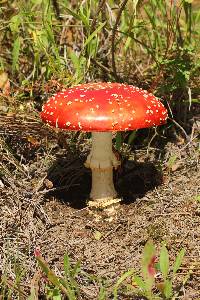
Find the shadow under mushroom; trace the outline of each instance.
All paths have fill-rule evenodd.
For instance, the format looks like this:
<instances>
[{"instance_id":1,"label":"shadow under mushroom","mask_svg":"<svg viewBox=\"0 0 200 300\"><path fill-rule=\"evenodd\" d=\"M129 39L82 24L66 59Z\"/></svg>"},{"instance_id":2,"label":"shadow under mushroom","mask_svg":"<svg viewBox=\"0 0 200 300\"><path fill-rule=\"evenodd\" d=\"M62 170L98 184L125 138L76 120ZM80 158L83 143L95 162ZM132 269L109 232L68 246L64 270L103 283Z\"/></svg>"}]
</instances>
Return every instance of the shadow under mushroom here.
<instances>
[{"instance_id":1,"label":"shadow under mushroom","mask_svg":"<svg viewBox=\"0 0 200 300\"><path fill-rule=\"evenodd\" d=\"M56 197L58 200L63 201L75 209L81 209L85 207L88 200L91 188L91 171L84 167L83 162L78 158L64 157L57 159L49 170L48 172L47 179L53 183L53 188L46 195L47 197L52 196ZM141 198L149 191L162 184L162 175L152 162L136 162L132 160L128 160L123 164L123 168L114 172L114 184L119 196L122 198L122 203L127 204L134 202L137 198Z\"/></svg>"}]
</instances>

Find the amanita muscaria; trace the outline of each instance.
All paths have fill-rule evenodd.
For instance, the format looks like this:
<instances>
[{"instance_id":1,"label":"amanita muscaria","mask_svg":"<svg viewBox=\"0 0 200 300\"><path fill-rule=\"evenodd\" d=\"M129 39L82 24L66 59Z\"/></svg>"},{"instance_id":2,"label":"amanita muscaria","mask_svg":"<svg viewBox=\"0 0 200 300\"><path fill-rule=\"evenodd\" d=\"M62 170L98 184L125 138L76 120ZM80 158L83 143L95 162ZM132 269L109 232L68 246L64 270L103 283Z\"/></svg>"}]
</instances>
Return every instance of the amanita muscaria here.
<instances>
[{"instance_id":1,"label":"amanita muscaria","mask_svg":"<svg viewBox=\"0 0 200 300\"><path fill-rule=\"evenodd\" d=\"M51 97L43 107L41 115L42 120L51 126L67 130L72 130L92 132L92 149L85 162L85 166L91 169L92 173L92 187L88 204L91 209L100 209L106 211L106 214L110 215L115 212L117 204L120 200L117 195L113 182L113 168L118 168L120 161L113 152L112 147L112 132L133 130L143 128L160 125L165 123L168 116L167 111L161 102L154 96L150 93L135 86L117 83L100 83L95 83L81 84L62 91Z\"/></svg>"}]
</instances>

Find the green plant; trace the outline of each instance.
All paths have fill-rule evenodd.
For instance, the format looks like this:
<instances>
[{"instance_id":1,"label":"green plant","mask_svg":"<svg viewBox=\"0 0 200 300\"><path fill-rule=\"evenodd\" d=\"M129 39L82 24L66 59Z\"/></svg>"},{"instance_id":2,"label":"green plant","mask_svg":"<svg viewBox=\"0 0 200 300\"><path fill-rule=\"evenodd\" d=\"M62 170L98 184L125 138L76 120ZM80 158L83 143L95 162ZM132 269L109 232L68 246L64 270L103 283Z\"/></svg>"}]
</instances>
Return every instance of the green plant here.
<instances>
[{"instance_id":1,"label":"green plant","mask_svg":"<svg viewBox=\"0 0 200 300\"><path fill-rule=\"evenodd\" d=\"M117 282L114 287L113 293L114 295L114 299L117 300L118 291L120 286L124 284L128 290L133 292L138 295L145 296L148 300L165 299L172 299L173 295L175 295L175 291L173 288L173 284L175 280L176 275L182 263L183 258L185 253L184 248L179 252L172 267L170 268L169 258L169 254L167 248L163 245L160 252L159 259L159 263L157 263L157 260L155 247L151 241L148 241L145 246L142 254L141 265L141 272L142 276L135 275L134 270L131 270L123 274ZM158 271L161 272L161 279L157 279L156 274ZM131 283L124 283L127 279L131 280Z\"/></svg>"},{"instance_id":2,"label":"green plant","mask_svg":"<svg viewBox=\"0 0 200 300\"><path fill-rule=\"evenodd\" d=\"M61 292L65 295L71 300L76 300L79 293L78 282L77 284L76 278L80 271L80 261L79 261L72 267L70 263L70 261L68 255L64 255L64 276L60 279L49 266L42 256L38 250L35 250L35 255L39 265L46 276L49 282L50 283L46 286L47 290L47 294L49 297L49 299L61 299Z\"/></svg>"},{"instance_id":3,"label":"green plant","mask_svg":"<svg viewBox=\"0 0 200 300\"><path fill-rule=\"evenodd\" d=\"M59 79L63 83L69 85L78 83L82 81L100 79L113 81L116 77L121 81L137 84L142 87L148 88L167 100L171 98L170 104L173 108L173 112L178 110L180 115L181 107L188 99L188 92L194 84L194 79L199 77L199 27L200 13L193 5L192 1L182 0L179 4L173 1L162 0L138 1L124 1L117 3L111 0L103 1L96 1L87 0L73 5L70 1L33 0L28 2L24 0L3 2L0 12L2 23L0 30L0 38L2 42L2 54L0 60L1 68L12 72L13 81L27 86L37 80L44 81L52 78ZM198 98L192 95L191 100ZM198 78L195 84L198 86ZM58 6L52 4L56 2Z\"/></svg>"},{"instance_id":4,"label":"green plant","mask_svg":"<svg viewBox=\"0 0 200 300\"><path fill-rule=\"evenodd\" d=\"M5 45L3 42L3 52L5 52L7 46L7 42L11 43L11 49L12 73L21 82L26 86L30 80L34 81L40 78L48 80L50 78L62 78L63 82L78 83L83 80L90 67L90 60L96 56L99 45L99 34L103 29L107 21L102 22L97 14L96 19L92 19L98 6L98 1L85 1L80 5L72 9L70 3L62 3L58 1L59 12L55 12L53 5L53 1L47 0L33 0L28 2L22 0L15 2L11 5L9 2L5 4L1 13L12 6L10 18L5 14L2 18L4 28ZM76 32L74 36L73 32L73 25L68 24L64 19L70 15L74 18ZM1 65L7 68L6 62L3 55L1 59ZM77 51L74 46L74 39L77 40L76 44L81 48ZM68 31L73 40L68 40Z\"/></svg>"},{"instance_id":5,"label":"green plant","mask_svg":"<svg viewBox=\"0 0 200 300\"><path fill-rule=\"evenodd\" d=\"M0 295L2 300L9 299L9 297L21 297L22 299L35 300L38 296L38 290L42 289L46 299L59 300L63 299L63 296L70 300L76 300L80 298L83 292L81 288L80 280L95 285L98 292L96 300L105 300L112 296L114 300L119 299L119 295L132 297L135 296L141 296L145 297L149 300L164 299L169 299L174 300L179 294L180 288L176 289L175 281L178 274L177 273L180 268L185 252L183 249L178 253L174 263L170 268L169 254L165 245L162 245L159 256L159 260L157 259L155 245L150 241L146 243L146 244L143 250L141 260L141 275L136 275L135 270L131 269L126 272L119 278L115 284L110 285L107 280L88 273L82 270L80 261L72 265L69 256L65 253L63 263L64 267L62 275L58 276L52 269L37 249L35 252L35 256L42 273L36 271L36 279L32 281L37 283L36 285L32 285L28 297L22 286L22 281L26 271L16 261L15 266L15 281L10 280L7 270L0 278ZM185 285L191 276L192 269L190 269L183 280L182 285Z\"/></svg>"},{"instance_id":6,"label":"green plant","mask_svg":"<svg viewBox=\"0 0 200 300\"><path fill-rule=\"evenodd\" d=\"M197 195L195 198L196 201L200 203L200 195Z\"/></svg>"},{"instance_id":7,"label":"green plant","mask_svg":"<svg viewBox=\"0 0 200 300\"><path fill-rule=\"evenodd\" d=\"M159 268L162 274L163 280L163 281L160 285L160 290L165 299L170 299L173 295L174 294L173 287L173 282L175 279L176 274L180 267L182 263L184 255L185 255L185 250L183 249L179 252L177 256L173 265L171 274L170 275L169 255L168 251L165 245L163 245L160 252L159 264Z\"/></svg>"}]
</instances>

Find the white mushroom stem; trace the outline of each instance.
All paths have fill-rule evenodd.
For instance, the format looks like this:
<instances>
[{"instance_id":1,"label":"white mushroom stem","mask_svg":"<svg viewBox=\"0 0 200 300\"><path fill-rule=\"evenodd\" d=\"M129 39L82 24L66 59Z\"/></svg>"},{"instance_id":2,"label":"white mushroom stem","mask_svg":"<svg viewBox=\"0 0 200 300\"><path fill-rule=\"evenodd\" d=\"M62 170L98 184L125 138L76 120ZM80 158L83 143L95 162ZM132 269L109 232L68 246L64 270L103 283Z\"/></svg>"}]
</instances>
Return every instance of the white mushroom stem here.
<instances>
[{"instance_id":1,"label":"white mushroom stem","mask_svg":"<svg viewBox=\"0 0 200 300\"><path fill-rule=\"evenodd\" d=\"M89 206L96 208L106 208L112 204L119 202L119 199L116 199L117 193L114 187L113 180L113 168L117 168L120 164L120 162L115 155L112 150L112 132L92 132L92 147L91 151L86 160L85 165L86 167L91 168L92 172L92 189L91 189Z\"/></svg>"},{"instance_id":2,"label":"white mushroom stem","mask_svg":"<svg viewBox=\"0 0 200 300\"><path fill-rule=\"evenodd\" d=\"M113 168L108 168L110 169L92 169L92 187L90 195L90 199L95 200L100 200L101 203L104 199L106 200L115 198L117 195L117 193L114 187L113 180Z\"/></svg>"}]
</instances>

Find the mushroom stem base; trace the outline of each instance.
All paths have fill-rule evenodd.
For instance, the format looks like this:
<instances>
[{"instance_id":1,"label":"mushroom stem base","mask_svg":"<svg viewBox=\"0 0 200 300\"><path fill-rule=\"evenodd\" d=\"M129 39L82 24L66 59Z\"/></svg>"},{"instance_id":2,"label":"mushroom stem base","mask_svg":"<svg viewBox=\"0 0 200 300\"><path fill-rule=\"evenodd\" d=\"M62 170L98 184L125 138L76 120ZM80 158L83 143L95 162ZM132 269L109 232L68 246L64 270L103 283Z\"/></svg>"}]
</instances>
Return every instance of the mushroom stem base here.
<instances>
[{"instance_id":1,"label":"mushroom stem base","mask_svg":"<svg viewBox=\"0 0 200 300\"><path fill-rule=\"evenodd\" d=\"M92 200L88 202L89 213L95 217L96 221L105 220L111 222L117 216L117 212L120 206L120 202L121 200L122 199L118 198L113 199L113 198L108 199L104 198L106 199L97 199L94 201Z\"/></svg>"},{"instance_id":2,"label":"mushroom stem base","mask_svg":"<svg viewBox=\"0 0 200 300\"><path fill-rule=\"evenodd\" d=\"M119 203L122 199L117 198L117 193L114 186L113 179L113 168L111 167L110 169L104 170L100 169L96 170L97 169L92 169L92 189L90 195L90 201L88 202L88 206L90 210L90 212L94 215L96 220L105 219L109 221L112 221L113 217L117 214L117 211L119 207Z\"/></svg>"}]
</instances>

